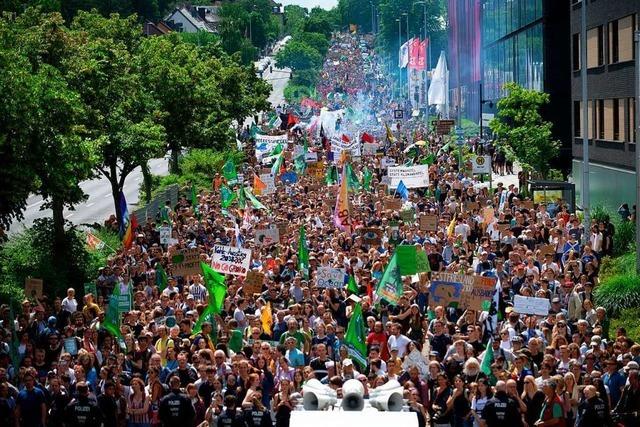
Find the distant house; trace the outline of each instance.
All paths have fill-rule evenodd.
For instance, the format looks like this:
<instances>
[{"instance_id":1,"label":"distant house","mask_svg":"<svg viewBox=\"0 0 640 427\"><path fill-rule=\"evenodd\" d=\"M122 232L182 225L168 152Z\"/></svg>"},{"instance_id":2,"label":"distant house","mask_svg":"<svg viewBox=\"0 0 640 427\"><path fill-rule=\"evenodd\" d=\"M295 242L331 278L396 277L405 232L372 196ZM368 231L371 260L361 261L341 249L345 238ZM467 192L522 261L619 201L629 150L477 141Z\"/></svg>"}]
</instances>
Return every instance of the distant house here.
<instances>
[{"instance_id":1,"label":"distant house","mask_svg":"<svg viewBox=\"0 0 640 427\"><path fill-rule=\"evenodd\" d=\"M149 36L156 36L163 35L167 34L172 31L170 27L161 21L155 24L152 22L147 22L144 24L143 31L144 35Z\"/></svg>"},{"instance_id":2,"label":"distant house","mask_svg":"<svg viewBox=\"0 0 640 427\"><path fill-rule=\"evenodd\" d=\"M220 4L202 6L183 6L175 8L163 21L174 31L191 33L195 33L200 31L213 32L217 32L220 21L219 12Z\"/></svg>"}]
</instances>

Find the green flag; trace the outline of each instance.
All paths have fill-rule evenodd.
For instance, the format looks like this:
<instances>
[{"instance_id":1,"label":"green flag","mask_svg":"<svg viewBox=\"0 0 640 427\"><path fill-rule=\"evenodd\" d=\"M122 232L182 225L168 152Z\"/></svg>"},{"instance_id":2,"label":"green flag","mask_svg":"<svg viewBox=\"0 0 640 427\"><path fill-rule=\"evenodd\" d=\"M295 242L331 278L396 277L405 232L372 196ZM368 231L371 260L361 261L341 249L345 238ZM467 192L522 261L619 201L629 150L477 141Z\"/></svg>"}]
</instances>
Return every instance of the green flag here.
<instances>
[{"instance_id":1,"label":"green flag","mask_svg":"<svg viewBox=\"0 0 640 427\"><path fill-rule=\"evenodd\" d=\"M228 183L231 184L235 183L237 180L237 174L236 167L234 163L230 158L224 165L223 168L223 174Z\"/></svg>"},{"instance_id":2,"label":"green flag","mask_svg":"<svg viewBox=\"0 0 640 427\"><path fill-rule=\"evenodd\" d=\"M279 176L281 167L283 163L284 159L284 154L285 153L281 152L276 159L272 166L271 171L271 175L272 173L275 177Z\"/></svg>"},{"instance_id":3,"label":"green flag","mask_svg":"<svg viewBox=\"0 0 640 427\"><path fill-rule=\"evenodd\" d=\"M259 201L247 187L245 187L244 190L245 195L249 200L252 204L254 208L259 209L263 209L268 211L269 209Z\"/></svg>"},{"instance_id":4,"label":"green flag","mask_svg":"<svg viewBox=\"0 0 640 427\"><path fill-rule=\"evenodd\" d=\"M334 185L337 183L338 179L338 174L337 169L335 165L330 165L326 170L325 176L325 180L327 185Z\"/></svg>"},{"instance_id":5,"label":"green flag","mask_svg":"<svg viewBox=\"0 0 640 427\"><path fill-rule=\"evenodd\" d=\"M483 357L480 369L483 372L487 375L489 375L492 373L491 368L491 366L494 360L494 354L492 346L492 339L491 339L488 344L487 349Z\"/></svg>"},{"instance_id":6,"label":"green flag","mask_svg":"<svg viewBox=\"0 0 640 427\"><path fill-rule=\"evenodd\" d=\"M251 138L256 138L256 136L262 134L262 133L259 127L254 123L253 123L251 127L250 132Z\"/></svg>"},{"instance_id":7,"label":"green flag","mask_svg":"<svg viewBox=\"0 0 640 427\"><path fill-rule=\"evenodd\" d=\"M193 328L192 333L194 335L200 332L203 324L206 321L213 323L215 314L221 314L224 304L227 288L224 283L225 277L211 268L211 267L200 261L201 270L202 269L205 286L207 288L208 296L208 302L207 306L201 315L199 316L197 321Z\"/></svg>"},{"instance_id":8,"label":"green flag","mask_svg":"<svg viewBox=\"0 0 640 427\"><path fill-rule=\"evenodd\" d=\"M352 312L347 328L344 340L344 344L345 344L351 357L360 364L363 368L367 366L367 361L366 357L367 353L366 334L365 322L363 317L361 304L357 303Z\"/></svg>"},{"instance_id":9,"label":"green flag","mask_svg":"<svg viewBox=\"0 0 640 427\"><path fill-rule=\"evenodd\" d=\"M226 185L222 185L221 188L221 207L226 209L227 208L232 204L236 197L235 193L231 190Z\"/></svg>"},{"instance_id":10,"label":"green flag","mask_svg":"<svg viewBox=\"0 0 640 427\"><path fill-rule=\"evenodd\" d=\"M160 294L168 285L168 279L167 275L160 262L157 262L156 267L156 285L158 286Z\"/></svg>"},{"instance_id":11,"label":"green flag","mask_svg":"<svg viewBox=\"0 0 640 427\"><path fill-rule=\"evenodd\" d=\"M306 231L304 225L302 225L299 232L298 253L298 267L301 272L306 279L308 279L309 263L309 251L307 247L306 236Z\"/></svg>"},{"instance_id":12,"label":"green flag","mask_svg":"<svg viewBox=\"0 0 640 427\"><path fill-rule=\"evenodd\" d=\"M201 219L201 215L198 207L199 203L197 197L197 195L194 184L192 184L191 189L191 203L194 210L194 214L196 218Z\"/></svg>"},{"instance_id":13,"label":"green flag","mask_svg":"<svg viewBox=\"0 0 640 427\"><path fill-rule=\"evenodd\" d=\"M356 282L354 275L349 275L347 287L347 291L353 294L358 295L359 295L359 287Z\"/></svg>"},{"instance_id":14,"label":"green flag","mask_svg":"<svg viewBox=\"0 0 640 427\"><path fill-rule=\"evenodd\" d=\"M246 200L244 188L238 188L237 193L238 194L237 199L238 208L243 209L247 208L246 207Z\"/></svg>"},{"instance_id":15,"label":"green flag","mask_svg":"<svg viewBox=\"0 0 640 427\"><path fill-rule=\"evenodd\" d=\"M420 249L418 250L417 248L416 253L416 269L418 273L425 272L429 272L431 271L429 262L428 257L425 251Z\"/></svg>"},{"instance_id":16,"label":"green flag","mask_svg":"<svg viewBox=\"0 0 640 427\"><path fill-rule=\"evenodd\" d=\"M360 187L359 181L357 176L350 163L346 163L345 168L346 168L347 184L349 190L352 191L358 191Z\"/></svg>"},{"instance_id":17,"label":"green flag","mask_svg":"<svg viewBox=\"0 0 640 427\"><path fill-rule=\"evenodd\" d=\"M390 260L376 289L377 303L381 299L386 300L391 305L397 305L403 293L403 285L397 259L397 253L394 253Z\"/></svg>"},{"instance_id":18,"label":"green flag","mask_svg":"<svg viewBox=\"0 0 640 427\"><path fill-rule=\"evenodd\" d=\"M120 322L121 314L119 308L118 300L120 295L120 286L117 282L110 297L104 319L101 326L111 334L118 339L123 339L120 329Z\"/></svg>"},{"instance_id":19,"label":"green flag","mask_svg":"<svg viewBox=\"0 0 640 427\"><path fill-rule=\"evenodd\" d=\"M296 171L299 175L301 175L305 172L307 165L306 166L305 154L303 153L295 158L294 161L294 167Z\"/></svg>"},{"instance_id":20,"label":"green flag","mask_svg":"<svg viewBox=\"0 0 640 427\"><path fill-rule=\"evenodd\" d=\"M363 189L366 191L370 191L371 187L371 184L373 176L372 172L371 172L367 166L365 166L363 170L362 185Z\"/></svg>"},{"instance_id":21,"label":"green flag","mask_svg":"<svg viewBox=\"0 0 640 427\"><path fill-rule=\"evenodd\" d=\"M275 156L283 152L283 147L281 143L278 143L269 154L268 157Z\"/></svg>"},{"instance_id":22,"label":"green flag","mask_svg":"<svg viewBox=\"0 0 640 427\"><path fill-rule=\"evenodd\" d=\"M435 155L432 153L427 156L421 161L421 164L426 165L432 165L435 161Z\"/></svg>"},{"instance_id":23,"label":"green flag","mask_svg":"<svg viewBox=\"0 0 640 427\"><path fill-rule=\"evenodd\" d=\"M10 329L12 337L11 338L11 344L9 349L11 361L15 372L17 375L20 365L21 359L18 351L20 344L14 320L16 318L14 314L13 305L13 301L9 301L9 322L11 326Z\"/></svg>"},{"instance_id":24,"label":"green flag","mask_svg":"<svg viewBox=\"0 0 640 427\"><path fill-rule=\"evenodd\" d=\"M413 275L417 273L416 264L416 246L412 245L400 245L396 247L394 256L397 256L397 264L399 269L400 275Z\"/></svg>"}]
</instances>

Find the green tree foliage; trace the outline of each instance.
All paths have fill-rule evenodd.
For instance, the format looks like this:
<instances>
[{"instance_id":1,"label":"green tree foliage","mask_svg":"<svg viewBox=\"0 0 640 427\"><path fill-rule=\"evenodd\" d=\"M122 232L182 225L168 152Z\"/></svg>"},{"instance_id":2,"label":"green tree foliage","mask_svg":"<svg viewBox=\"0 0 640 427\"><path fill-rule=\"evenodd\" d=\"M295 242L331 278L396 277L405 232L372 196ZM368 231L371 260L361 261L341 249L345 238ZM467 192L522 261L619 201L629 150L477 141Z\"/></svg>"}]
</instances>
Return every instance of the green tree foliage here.
<instances>
[{"instance_id":1,"label":"green tree foliage","mask_svg":"<svg viewBox=\"0 0 640 427\"><path fill-rule=\"evenodd\" d=\"M320 53L312 47L303 42L291 40L276 55L276 63L279 68L290 68L295 71L315 68L319 68L322 64L323 59Z\"/></svg>"},{"instance_id":2,"label":"green tree foliage","mask_svg":"<svg viewBox=\"0 0 640 427\"><path fill-rule=\"evenodd\" d=\"M377 7L381 1L377 0L372 2L369 0L339 0L338 5L338 10L340 14L342 28L352 24L358 25L359 30L363 32L372 32L372 3Z\"/></svg>"},{"instance_id":3,"label":"green tree foliage","mask_svg":"<svg viewBox=\"0 0 640 427\"><path fill-rule=\"evenodd\" d=\"M304 30L305 20L307 13L307 9L297 5L288 5L284 7L285 23L285 33L292 36Z\"/></svg>"},{"instance_id":4,"label":"green tree foliage","mask_svg":"<svg viewBox=\"0 0 640 427\"><path fill-rule=\"evenodd\" d=\"M543 120L540 112L541 108L549 102L549 95L538 91L526 89L513 82L505 84L507 95L498 102L498 114L490 123L490 127L496 136L499 146L503 147L508 156L517 159L525 170L539 172L545 179L548 173L550 163L559 153L560 142L552 138L551 129L553 124Z\"/></svg>"},{"instance_id":5,"label":"green tree foliage","mask_svg":"<svg viewBox=\"0 0 640 427\"><path fill-rule=\"evenodd\" d=\"M308 18L305 22L304 29L305 32L324 34L327 39L330 39L332 31L338 29L339 25L339 16L337 9L327 10L315 6L311 11Z\"/></svg>"},{"instance_id":6,"label":"green tree foliage","mask_svg":"<svg viewBox=\"0 0 640 427\"><path fill-rule=\"evenodd\" d=\"M316 50L323 57L327 54L329 46L329 40L325 35L321 33L307 32L301 32L294 36L292 41L299 41L306 44Z\"/></svg>"}]
</instances>

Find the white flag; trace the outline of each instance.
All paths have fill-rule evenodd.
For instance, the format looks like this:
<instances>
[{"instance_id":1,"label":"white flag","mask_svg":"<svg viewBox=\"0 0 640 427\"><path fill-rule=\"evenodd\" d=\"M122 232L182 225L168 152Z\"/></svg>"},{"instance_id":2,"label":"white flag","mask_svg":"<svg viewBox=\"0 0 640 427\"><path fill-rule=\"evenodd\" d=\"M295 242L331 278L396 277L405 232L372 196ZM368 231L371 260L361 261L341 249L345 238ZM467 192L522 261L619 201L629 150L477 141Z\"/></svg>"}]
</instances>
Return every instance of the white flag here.
<instances>
[{"instance_id":1,"label":"white flag","mask_svg":"<svg viewBox=\"0 0 640 427\"><path fill-rule=\"evenodd\" d=\"M404 68L408 65L409 61L409 41L407 41L400 47L399 54L399 66L400 68Z\"/></svg>"},{"instance_id":2,"label":"white flag","mask_svg":"<svg viewBox=\"0 0 640 427\"><path fill-rule=\"evenodd\" d=\"M432 77L428 92L428 105L443 105L447 104L448 84L448 71L444 52L441 52L437 65L432 74Z\"/></svg>"}]
</instances>

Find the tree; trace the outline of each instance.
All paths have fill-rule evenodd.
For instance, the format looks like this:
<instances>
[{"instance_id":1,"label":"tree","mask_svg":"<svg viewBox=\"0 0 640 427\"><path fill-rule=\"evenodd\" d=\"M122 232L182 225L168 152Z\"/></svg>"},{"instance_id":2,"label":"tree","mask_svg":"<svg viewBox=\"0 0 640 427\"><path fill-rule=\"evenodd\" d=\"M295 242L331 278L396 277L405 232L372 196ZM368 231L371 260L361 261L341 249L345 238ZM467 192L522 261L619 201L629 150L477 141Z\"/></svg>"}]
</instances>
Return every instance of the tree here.
<instances>
[{"instance_id":1,"label":"tree","mask_svg":"<svg viewBox=\"0 0 640 427\"><path fill-rule=\"evenodd\" d=\"M327 54L329 46L329 41L324 34L319 33L307 32L302 32L294 36L292 40L302 42L315 49L323 57Z\"/></svg>"},{"instance_id":2,"label":"tree","mask_svg":"<svg viewBox=\"0 0 640 427\"><path fill-rule=\"evenodd\" d=\"M276 63L278 68L288 67L295 71L299 70L317 68L322 65L323 59L319 52L305 43L298 41L290 40L276 55Z\"/></svg>"},{"instance_id":3,"label":"tree","mask_svg":"<svg viewBox=\"0 0 640 427\"><path fill-rule=\"evenodd\" d=\"M346 27L351 24L357 24L360 31L367 32L372 32L372 6L370 0L339 0L338 5L338 10L340 14L342 27ZM379 6L377 0L373 2L375 6Z\"/></svg>"},{"instance_id":4,"label":"tree","mask_svg":"<svg viewBox=\"0 0 640 427\"><path fill-rule=\"evenodd\" d=\"M302 31L303 31L306 17L307 15L307 9L304 8L298 5L288 5L284 7L285 29L285 33L292 36Z\"/></svg>"},{"instance_id":5,"label":"tree","mask_svg":"<svg viewBox=\"0 0 640 427\"><path fill-rule=\"evenodd\" d=\"M325 35L325 37L330 38L332 31L338 27L339 23L339 18L336 10L328 11L319 7L315 7L311 11L308 18L305 23L303 31L315 33L321 33Z\"/></svg>"},{"instance_id":6,"label":"tree","mask_svg":"<svg viewBox=\"0 0 640 427\"><path fill-rule=\"evenodd\" d=\"M163 114L148 88L144 87L141 76L148 71L138 68L137 53L142 37L136 17L120 18L117 14L106 18L94 13L79 12L70 27L75 35L83 40L76 55L68 61L68 78L70 85L78 91L84 103L88 131L94 137L99 160L97 170L109 180L117 219L122 223L122 214L118 201L127 176L138 166L145 164L150 159L162 156L166 151L166 134L161 122Z\"/></svg>"},{"instance_id":7,"label":"tree","mask_svg":"<svg viewBox=\"0 0 640 427\"><path fill-rule=\"evenodd\" d=\"M504 87L508 94L497 102L498 112L496 117L490 122L489 126L496 136L499 146L505 150L508 156L517 159L525 171L536 171L546 178L548 173L551 160L559 155L560 142L552 138L551 130L552 126L551 122L543 120L540 111L549 101L549 95L538 91L526 89L514 82L509 82Z\"/></svg>"}]
</instances>

